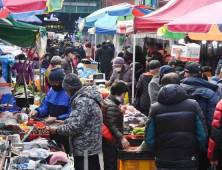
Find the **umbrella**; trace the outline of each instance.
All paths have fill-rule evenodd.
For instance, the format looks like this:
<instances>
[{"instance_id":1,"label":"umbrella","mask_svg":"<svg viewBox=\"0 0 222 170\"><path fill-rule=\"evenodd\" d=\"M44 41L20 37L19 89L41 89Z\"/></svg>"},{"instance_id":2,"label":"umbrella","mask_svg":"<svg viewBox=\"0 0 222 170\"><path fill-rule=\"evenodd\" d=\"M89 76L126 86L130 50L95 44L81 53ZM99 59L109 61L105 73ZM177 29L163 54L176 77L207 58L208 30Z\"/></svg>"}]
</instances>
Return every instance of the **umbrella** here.
<instances>
[{"instance_id":1,"label":"umbrella","mask_svg":"<svg viewBox=\"0 0 222 170\"><path fill-rule=\"evenodd\" d=\"M35 23L40 23L41 25L42 22L39 18L34 15L31 16L23 18L16 19L23 22L27 22L30 23L31 22L32 23L37 22Z\"/></svg>"},{"instance_id":2,"label":"umbrella","mask_svg":"<svg viewBox=\"0 0 222 170\"><path fill-rule=\"evenodd\" d=\"M213 25L216 25L220 31L221 33L222 31L222 12L221 8L222 6L222 2L217 2L198 9L194 11L184 15L171 22L167 24L167 29L171 32L176 32L195 33L208 33Z\"/></svg>"},{"instance_id":3,"label":"umbrella","mask_svg":"<svg viewBox=\"0 0 222 170\"><path fill-rule=\"evenodd\" d=\"M94 24L95 27L103 28L107 28L111 29L116 25L117 21L122 20L127 20L135 18L133 17L143 16L153 11L152 10L149 6L139 5L132 5L127 3L123 3L121 4L120 4L104 8L96 11L85 18L84 23L85 24L90 23L90 22ZM82 25L83 25L83 22L79 24ZM80 27L82 28L84 26Z\"/></svg>"},{"instance_id":4,"label":"umbrella","mask_svg":"<svg viewBox=\"0 0 222 170\"><path fill-rule=\"evenodd\" d=\"M0 10L3 9L5 9L12 14L13 18L21 18L33 15L43 14L43 13L46 8L46 6L47 0L0 0Z\"/></svg>"}]
</instances>

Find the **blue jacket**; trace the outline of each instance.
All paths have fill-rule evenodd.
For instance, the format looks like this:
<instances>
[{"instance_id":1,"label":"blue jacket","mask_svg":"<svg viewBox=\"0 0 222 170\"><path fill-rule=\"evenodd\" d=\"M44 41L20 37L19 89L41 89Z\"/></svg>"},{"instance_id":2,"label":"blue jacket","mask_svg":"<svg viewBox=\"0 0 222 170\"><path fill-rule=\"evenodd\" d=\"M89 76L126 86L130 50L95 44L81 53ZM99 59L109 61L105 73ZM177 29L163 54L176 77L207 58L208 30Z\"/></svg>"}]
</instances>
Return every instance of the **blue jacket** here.
<instances>
[{"instance_id":1,"label":"blue jacket","mask_svg":"<svg viewBox=\"0 0 222 170\"><path fill-rule=\"evenodd\" d=\"M218 78L219 77L213 76L210 81L210 83L217 84L220 79Z\"/></svg>"},{"instance_id":2,"label":"blue jacket","mask_svg":"<svg viewBox=\"0 0 222 170\"><path fill-rule=\"evenodd\" d=\"M193 77L189 77L191 78L188 78L181 80L181 85L186 91L190 99L193 99L197 101L205 117L209 130L210 130L213 118L213 113L214 115L215 108L219 100L217 95L216 93L218 86L211 83L203 79Z\"/></svg>"},{"instance_id":3,"label":"blue jacket","mask_svg":"<svg viewBox=\"0 0 222 170\"><path fill-rule=\"evenodd\" d=\"M68 118L70 114L71 110L71 106L69 102L70 98L71 97L67 94L66 93L64 89L63 89L60 91L54 91L51 87L49 91L42 102L41 106L35 109L36 110L38 111L39 115L39 117L45 117L49 115L52 117L56 117L59 120L64 120Z\"/></svg>"},{"instance_id":4,"label":"blue jacket","mask_svg":"<svg viewBox=\"0 0 222 170\"><path fill-rule=\"evenodd\" d=\"M220 101L222 98L222 80L219 80L217 84L218 86L217 92L216 92L219 98Z\"/></svg>"},{"instance_id":5,"label":"blue jacket","mask_svg":"<svg viewBox=\"0 0 222 170\"><path fill-rule=\"evenodd\" d=\"M145 136L144 140L150 150L151 149L155 154L155 163L158 168L186 169L198 166L198 155L199 151L204 151L207 146L207 128L206 124L205 119L197 102L193 100L187 98L186 91L179 85L172 84L162 87L160 90L157 97L157 102L151 105L148 121L145 128Z\"/></svg>"}]
</instances>

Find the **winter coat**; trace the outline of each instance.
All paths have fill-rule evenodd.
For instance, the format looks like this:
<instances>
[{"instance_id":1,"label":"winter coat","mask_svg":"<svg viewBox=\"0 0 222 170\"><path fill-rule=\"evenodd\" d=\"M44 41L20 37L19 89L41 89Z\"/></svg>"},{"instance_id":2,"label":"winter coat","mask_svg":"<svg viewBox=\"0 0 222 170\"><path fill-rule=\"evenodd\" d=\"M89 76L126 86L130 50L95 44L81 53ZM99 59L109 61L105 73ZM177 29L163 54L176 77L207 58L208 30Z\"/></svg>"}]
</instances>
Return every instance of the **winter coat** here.
<instances>
[{"instance_id":1,"label":"winter coat","mask_svg":"<svg viewBox=\"0 0 222 170\"><path fill-rule=\"evenodd\" d=\"M109 130L114 137L116 139L120 142L123 137L123 113L120 107L118 106L121 104L114 96L110 94L104 101L103 104L102 108L103 118L103 122L105 125Z\"/></svg>"},{"instance_id":2,"label":"winter coat","mask_svg":"<svg viewBox=\"0 0 222 170\"><path fill-rule=\"evenodd\" d=\"M199 78L191 77L189 78L188 78L181 80L181 85L186 91L190 99L193 99L197 101L203 113L206 120L207 125L209 130L210 131L213 118L213 113L214 115L215 108L218 102L218 97L216 93L218 86L208 82L208 81Z\"/></svg>"},{"instance_id":3,"label":"winter coat","mask_svg":"<svg viewBox=\"0 0 222 170\"><path fill-rule=\"evenodd\" d=\"M218 83L220 79L218 77L214 76L213 76L210 81L210 83L217 84Z\"/></svg>"},{"instance_id":4,"label":"winter coat","mask_svg":"<svg viewBox=\"0 0 222 170\"><path fill-rule=\"evenodd\" d=\"M38 111L38 116L41 117L48 117L46 116L50 115L50 117L55 117L59 120L64 120L68 118L70 114L71 110L71 106L69 102L70 96L67 94L66 93L64 89L63 89L59 91L54 91L51 87L49 91L42 102L41 106L35 109L36 110Z\"/></svg>"},{"instance_id":5,"label":"winter coat","mask_svg":"<svg viewBox=\"0 0 222 170\"><path fill-rule=\"evenodd\" d=\"M155 152L155 163L158 168L173 168L177 169L197 167L198 165L198 155L199 151L203 151L205 149L207 141L207 129L205 119L198 104L195 100L187 99L187 95L185 90L181 86L172 84L162 87L159 92L157 99L157 103L151 105L148 121L145 128L145 143L147 144L148 148Z\"/></svg>"},{"instance_id":6,"label":"winter coat","mask_svg":"<svg viewBox=\"0 0 222 170\"><path fill-rule=\"evenodd\" d=\"M218 86L218 88L216 92L219 98L220 101L222 98L222 80L219 80L217 84Z\"/></svg>"},{"instance_id":7,"label":"winter coat","mask_svg":"<svg viewBox=\"0 0 222 170\"><path fill-rule=\"evenodd\" d=\"M50 65L50 60L47 60L45 57L42 61L42 68L43 68L47 69Z\"/></svg>"},{"instance_id":8,"label":"winter coat","mask_svg":"<svg viewBox=\"0 0 222 170\"><path fill-rule=\"evenodd\" d=\"M75 49L75 52L79 54L80 54L81 58L82 59L86 58L85 49L84 51L83 47L79 47Z\"/></svg>"},{"instance_id":9,"label":"winter coat","mask_svg":"<svg viewBox=\"0 0 222 170\"><path fill-rule=\"evenodd\" d=\"M215 110L213 119L212 124L211 134L209 142L208 154L208 158L211 160L218 160L221 156L221 152L222 134L222 104L222 100L220 100L216 107L216 110Z\"/></svg>"},{"instance_id":10,"label":"winter coat","mask_svg":"<svg viewBox=\"0 0 222 170\"><path fill-rule=\"evenodd\" d=\"M146 59L143 54L142 52L142 48L138 46L136 46L135 61L136 62L138 62L145 67L146 63Z\"/></svg>"},{"instance_id":11,"label":"winter coat","mask_svg":"<svg viewBox=\"0 0 222 170\"><path fill-rule=\"evenodd\" d=\"M112 76L110 78L110 85L111 85L117 80L121 80L127 83L130 88L132 85L132 71L128 65L124 65L121 70L120 73L117 73L114 69ZM135 80L135 85L136 83L136 78Z\"/></svg>"},{"instance_id":12,"label":"winter coat","mask_svg":"<svg viewBox=\"0 0 222 170\"><path fill-rule=\"evenodd\" d=\"M145 74L141 75L137 84L137 94L141 94L140 97L140 106L141 112L145 111L146 113L149 112L150 104L150 97L148 91L148 86L152 78L152 76L150 72L146 73L143 73Z\"/></svg>"},{"instance_id":13,"label":"winter coat","mask_svg":"<svg viewBox=\"0 0 222 170\"><path fill-rule=\"evenodd\" d=\"M66 47L64 45L60 45L62 46L59 46L59 54L60 56L64 54L65 53Z\"/></svg>"},{"instance_id":14,"label":"winter coat","mask_svg":"<svg viewBox=\"0 0 222 170\"><path fill-rule=\"evenodd\" d=\"M153 77L148 86L148 94L149 92L150 100L151 104L152 104L156 102L157 102L157 95L160 89L159 80L159 78L160 80L159 75L157 75Z\"/></svg>"},{"instance_id":15,"label":"winter coat","mask_svg":"<svg viewBox=\"0 0 222 170\"><path fill-rule=\"evenodd\" d=\"M111 70L112 70L112 62L111 64L112 58L112 50L108 47L109 46L105 44L105 45L102 46L97 52L97 57L100 63L100 67L102 71Z\"/></svg>"},{"instance_id":16,"label":"winter coat","mask_svg":"<svg viewBox=\"0 0 222 170\"><path fill-rule=\"evenodd\" d=\"M66 75L70 73L73 73L77 74L77 73L73 60L71 60L66 57L64 58L63 58L61 62L61 66L64 70L66 74Z\"/></svg>"},{"instance_id":17,"label":"winter coat","mask_svg":"<svg viewBox=\"0 0 222 170\"><path fill-rule=\"evenodd\" d=\"M17 62L15 62L13 66L10 69L11 72L13 72L11 73L15 75L16 74L15 69L16 69L18 76L16 77L16 81L22 83L23 83L22 74L20 77L20 75L22 72L22 68L24 69L26 68L28 69L24 70L24 74L26 83L29 83L30 79L32 82L33 78L33 71L30 64L28 67L28 64L25 64L24 68L23 67L23 63Z\"/></svg>"},{"instance_id":18,"label":"winter coat","mask_svg":"<svg viewBox=\"0 0 222 170\"><path fill-rule=\"evenodd\" d=\"M74 156L84 156L84 151L87 150L89 155L93 155L97 154L101 151L102 145L102 116L101 109L99 103L102 102L102 97L95 86L90 87L83 87L72 96L70 102L71 102L72 110L69 118L66 120L64 125L59 126L57 130L58 134L65 136L69 136L70 145L70 149L73 153Z\"/></svg>"}]
</instances>

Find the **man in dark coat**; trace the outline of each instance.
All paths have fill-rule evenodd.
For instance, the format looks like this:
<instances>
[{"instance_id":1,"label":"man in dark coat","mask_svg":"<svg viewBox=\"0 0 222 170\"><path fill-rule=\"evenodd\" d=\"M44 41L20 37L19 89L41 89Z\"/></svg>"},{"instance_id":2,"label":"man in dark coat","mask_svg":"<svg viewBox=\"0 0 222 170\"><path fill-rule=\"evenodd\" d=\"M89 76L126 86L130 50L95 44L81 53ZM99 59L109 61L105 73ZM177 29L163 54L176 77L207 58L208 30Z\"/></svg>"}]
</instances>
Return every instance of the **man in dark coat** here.
<instances>
[{"instance_id":1,"label":"man in dark coat","mask_svg":"<svg viewBox=\"0 0 222 170\"><path fill-rule=\"evenodd\" d=\"M124 138L123 131L123 112L119 106L124 99L125 95L128 90L128 88L124 82L122 81L117 81L111 88L111 94L104 100L102 109L103 117L103 122L106 127L107 127L114 138L117 142L110 142L105 138L103 138L102 149L103 149L104 165L104 170L116 170L117 168L117 159L118 147L122 146L123 149L128 149L130 146L129 142Z\"/></svg>"},{"instance_id":2,"label":"man in dark coat","mask_svg":"<svg viewBox=\"0 0 222 170\"><path fill-rule=\"evenodd\" d=\"M205 149L207 140L207 129L205 119L197 102L188 98L186 92L180 85L176 84L168 84L160 89L157 98L157 103L152 104L149 115L147 124L145 128L145 141L149 149L155 152L155 163L157 167L157 170L198 170L198 155L199 151L203 151ZM179 82L179 76L175 77L170 75L177 73L171 73L166 76L170 79L173 78L178 80L175 82ZM166 80L166 78L163 78L164 84L167 82L174 82L173 80Z\"/></svg>"},{"instance_id":3,"label":"man in dark coat","mask_svg":"<svg viewBox=\"0 0 222 170\"><path fill-rule=\"evenodd\" d=\"M112 62L112 50L111 50L106 42L104 42L103 41L102 46L98 51L96 55L97 55L96 57L100 63L101 72L104 73L105 73L106 80L109 80L111 75L112 65L111 60Z\"/></svg>"},{"instance_id":4,"label":"man in dark coat","mask_svg":"<svg viewBox=\"0 0 222 170\"><path fill-rule=\"evenodd\" d=\"M202 78L202 68L200 64L196 62L188 62L185 66L185 79L181 80L181 86L185 89L187 93L189 98L197 101L202 111L206 121L208 130L208 133L210 133L212 125L213 116L215 109L216 106L218 102L218 97L216 93L218 86L211 83L203 79ZM207 149L206 147L206 152L199 155L201 164L199 164L199 169L202 170L206 170L208 169L210 165L210 161L207 157Z\"/></svg>"}]
</instances>

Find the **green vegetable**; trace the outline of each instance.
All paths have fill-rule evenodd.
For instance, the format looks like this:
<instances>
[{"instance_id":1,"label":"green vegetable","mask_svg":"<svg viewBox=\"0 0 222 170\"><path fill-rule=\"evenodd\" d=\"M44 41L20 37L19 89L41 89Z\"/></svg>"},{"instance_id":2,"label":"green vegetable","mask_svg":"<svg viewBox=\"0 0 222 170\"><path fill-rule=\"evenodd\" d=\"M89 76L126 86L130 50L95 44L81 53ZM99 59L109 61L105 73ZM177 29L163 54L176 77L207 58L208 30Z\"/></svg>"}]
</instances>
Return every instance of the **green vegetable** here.
<instances>
[{"instance_id":1,"label":"green vegetable","mask_svg":"<svg viewBox=\"0 0 222 170\"><path fill-rule=\"evenodd\" d=\"M144 132L138 132L134 135L144 135Z\"/></svg>"},{"instance_id":2,"label":"green vegetable","mask_svg":"<svg viewBox=\"0 0 222 170\"><path fill-rule=\"evenodd\" d=\"M135 129L134 127L133 134L134 135L143 135L145 130L145 128L137 127Z\"/></svg>"}]
</instances>

